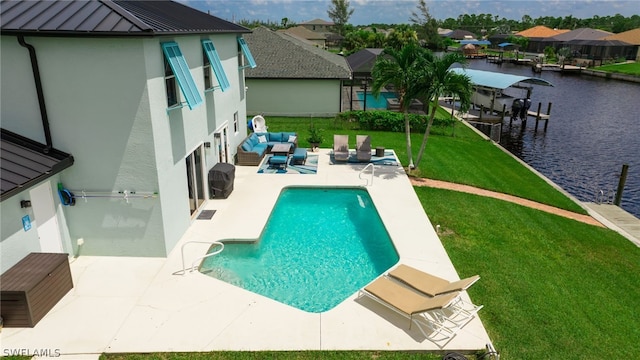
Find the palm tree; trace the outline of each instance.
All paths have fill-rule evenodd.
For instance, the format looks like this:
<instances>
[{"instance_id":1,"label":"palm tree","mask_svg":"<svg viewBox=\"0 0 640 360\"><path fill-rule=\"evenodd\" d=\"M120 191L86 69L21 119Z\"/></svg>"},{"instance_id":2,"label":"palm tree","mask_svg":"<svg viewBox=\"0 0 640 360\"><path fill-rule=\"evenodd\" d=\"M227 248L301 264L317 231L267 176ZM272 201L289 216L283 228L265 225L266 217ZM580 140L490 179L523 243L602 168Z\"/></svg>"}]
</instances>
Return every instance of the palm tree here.
<instances>
[{"instance_id":1,"label":"palm tree","mask_svg":"<svg viewBox=\"0 0 640 360\"><path fill-rule=\"evenodd\" d=\"M421 89L415 85L420 84L419 80L423 75L427 66L427 60L430 55L429 51L420 47L414 43L410 43L401 49L397 50L390 48L385 49L374 65L372 72L373 83L372 86L372 95L378 96L382 88L387 85L392 84L397 94L400 107L404 114L406 139L407 143L407 153L409 160L409 169L415 169L411 147L411 131L408 113L409 106L414 99L421 93Z\"/></svg>"},{"instance_id":2,"label":"palm tree","mask_svg":"<svg viewBox=\"0 0 640 360\"><path fill-rule=\"evenodd\" d=\"M455 63L465 64L466 60L464 56L458 53L448 53L442 57L432 57L427 66L425 77L421 78L421 84L416 85L427 89L421 94L425 94L424 99L428 104L429 119L417 157L416 164L420 163L427 143L430 130L437 110L439 106L438 99L444 95L450 95L460 100L460 110L465 111L469 109L472 93L473 93L471 80L467 75L459 74L449 71L450 67Z\"/></svg>"}]
</instances>

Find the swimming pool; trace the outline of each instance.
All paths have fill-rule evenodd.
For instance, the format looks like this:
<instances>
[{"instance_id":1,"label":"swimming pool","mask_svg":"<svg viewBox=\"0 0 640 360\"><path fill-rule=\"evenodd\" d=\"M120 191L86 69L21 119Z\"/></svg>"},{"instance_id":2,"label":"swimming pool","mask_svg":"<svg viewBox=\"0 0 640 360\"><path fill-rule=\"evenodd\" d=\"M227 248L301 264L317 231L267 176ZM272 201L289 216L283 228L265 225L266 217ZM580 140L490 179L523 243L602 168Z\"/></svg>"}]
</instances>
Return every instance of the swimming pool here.
<instances>
[{"instance_id":1,"label":"swimming pool","mask_svg":"<svg viewBox=\"0 0 640 360\"><path fill-rule=\"evenodd\" d=\"M381 92L378 97L373 96L370 92L367 92L366 99L366 109L387 109L387 99L393 98L397 97L395 93L389 92ZM358 90L357 95L358 99L364 108L364 92Z\"/></svg>"},{"instance_id":2,"label":"swimming pool","mask_svg":"<svg viewBox=\"0 0 640 360\"><path fill-rule=\"evenodd\" d=\"M203 261L200 271L216 278L308 312L317 313L331 309L398 262L399 257L372 201L367 191L362 188L287 187L282 191L259 239L251 243L225 243L224 251Z\"/></svg>"}]
</instances>

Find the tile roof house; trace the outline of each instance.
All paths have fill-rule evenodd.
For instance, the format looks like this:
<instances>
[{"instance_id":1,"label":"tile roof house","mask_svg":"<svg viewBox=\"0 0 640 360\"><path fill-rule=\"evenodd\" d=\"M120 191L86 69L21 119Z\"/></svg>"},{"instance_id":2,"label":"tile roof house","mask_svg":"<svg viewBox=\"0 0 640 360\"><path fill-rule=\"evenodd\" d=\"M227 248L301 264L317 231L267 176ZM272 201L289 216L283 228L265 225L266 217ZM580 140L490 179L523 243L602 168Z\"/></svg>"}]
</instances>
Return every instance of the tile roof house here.
<instances>
[{"instance_id":1,"label":"tile roof house","mask_svg":"<svg viewBox=\"0 0 640 360\"><path fill-rule=\"evenodd\" d=\"M264 27L258 27L245 37L255 59L259 66L246 71L247 97L247 114L257 114L291 116L332 116L342 111L341 96L343 82L351 78L351 71L344 57L332 53L283 32L276 32Z\"/></svg>"},{"instance_id":2,"label":"tile roof house","mask_svg":"<svg viewBox=\"0 0 640 360\"><path fill-rule=\"evenodd\" d=\"M0 204L2 215L0 270L4 271L31 252L62 252L71 254L108 255L164 257L174 248L210 195L206 178L208 170L219 162L233 162L235 148L246 136L246 118L244 72L246 67L255 65L243 37L250 30L170 0L148 1L115 0L17 1L1 0L0 5L0 76L2 132L2 200Z\"/></svg>"},{"instance_id":3,"label":"tile roof house","mask_svg":"<svg viewBox=\"0 0 640 360\"><path fill-rule=\"evenodd\" d=\"M630 30L620 33L606 36L601 40L615 40L624 42L631 45L635 48L635 57L631 57L636 61L640 61L640 27L635 29Z\"/></svg>"}]
</instances>

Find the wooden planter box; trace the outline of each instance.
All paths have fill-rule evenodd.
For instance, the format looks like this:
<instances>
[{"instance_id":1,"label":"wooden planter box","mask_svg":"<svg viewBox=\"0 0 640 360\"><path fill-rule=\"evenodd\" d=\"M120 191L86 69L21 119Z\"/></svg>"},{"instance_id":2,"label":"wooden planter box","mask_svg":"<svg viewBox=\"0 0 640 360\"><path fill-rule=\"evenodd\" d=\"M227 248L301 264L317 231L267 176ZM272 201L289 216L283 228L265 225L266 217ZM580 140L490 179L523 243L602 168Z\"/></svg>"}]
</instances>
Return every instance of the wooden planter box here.
<instances>
[{"instance_id":1,"label":"wooden planter box","mask_svg":"<svg viewBox=\"0 0 640 360\"><path fill-rule=\"evenodd\" d=\"M50 253L31 253L0 276L0 315L3 319L5 327L34 327L58 302L73 286L68 258L68 254Z\"/></svg>"}]
</instances>

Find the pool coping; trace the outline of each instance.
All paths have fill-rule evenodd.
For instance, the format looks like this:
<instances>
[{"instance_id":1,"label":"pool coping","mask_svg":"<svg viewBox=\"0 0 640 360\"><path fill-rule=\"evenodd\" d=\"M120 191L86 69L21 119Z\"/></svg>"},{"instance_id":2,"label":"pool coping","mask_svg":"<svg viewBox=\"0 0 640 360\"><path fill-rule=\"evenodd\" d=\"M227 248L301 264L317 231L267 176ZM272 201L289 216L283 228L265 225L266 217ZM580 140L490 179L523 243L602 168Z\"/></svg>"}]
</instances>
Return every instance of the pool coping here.
<instances>
[{"instance_id":1,"label":"pool coping","mask_svg":"<svg viewBox=\"0 0 640 360\"><path fill-rule=\"evenodd\" d=\"M167 258L145 258L81 256L71 261L74 288L33 328L4 328L0 334L2 351L21 349L52 349L64 355L74 356L129 352L194 352L222 350L247 351L274 350L369 350L450 351L472 352L484 348L490 340L481 322L482 311L446 344L436 344L427 339L401 316L371 300L357 298L357 292L331 310L321 313L308 313L197 272L180 275L182 267L182 246L187 242L258 238L283 187L290 185L335 186L363 186L364 182L358 175L366 164L330 164L330 149L319 149L318 174L257 174L257 166L237 166L234 190L227 199L209 200L203 208L217 211L211 220L195 220ZM403 263L422 269L451 280L460 279L401 166L376 165L372 186L366 187ZM185 249L184 255L188 262L206 253L208 244L190 243Z\"/></svg>"}]
</instances>

